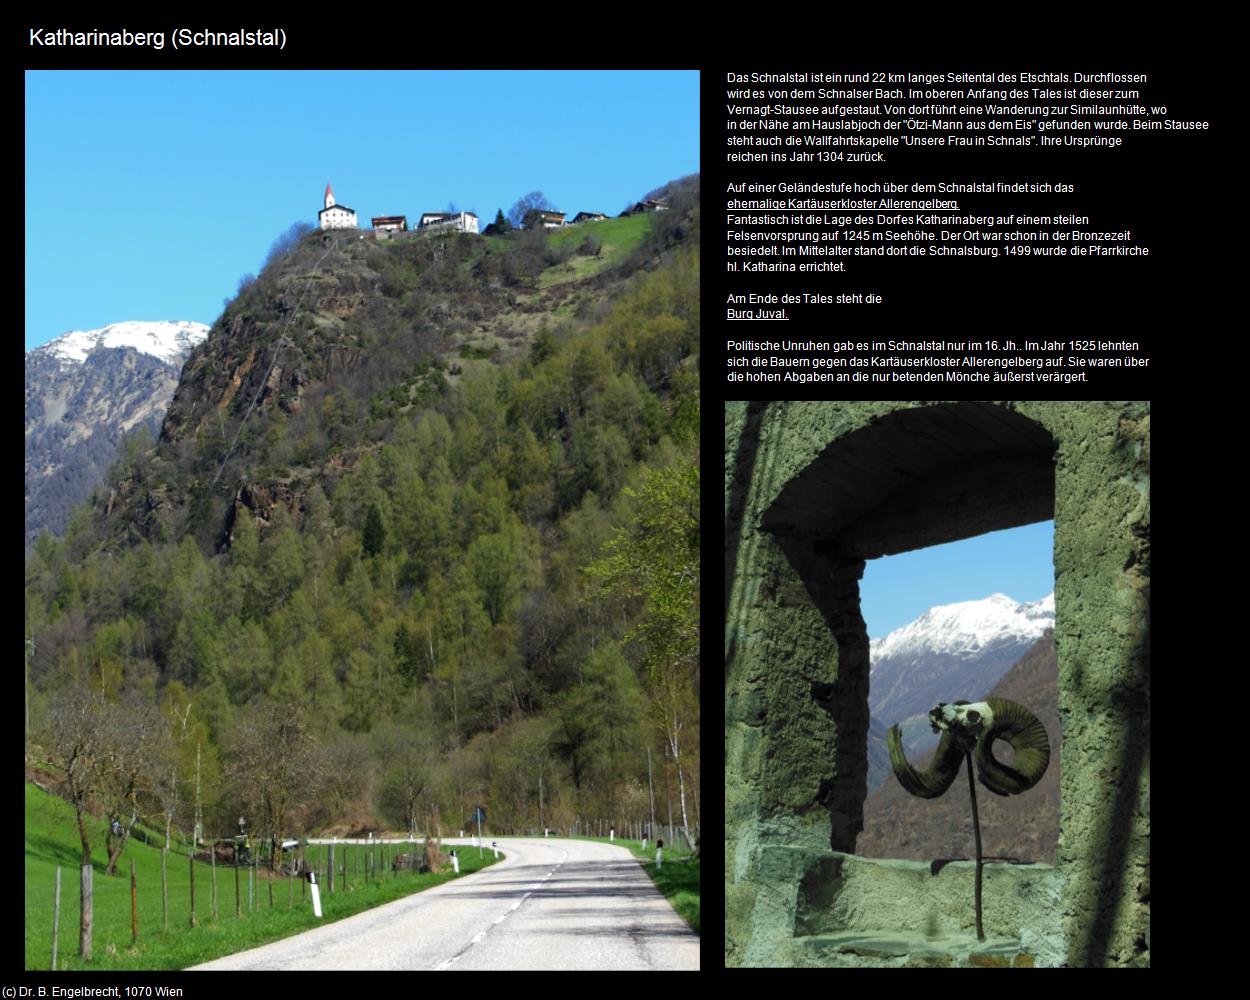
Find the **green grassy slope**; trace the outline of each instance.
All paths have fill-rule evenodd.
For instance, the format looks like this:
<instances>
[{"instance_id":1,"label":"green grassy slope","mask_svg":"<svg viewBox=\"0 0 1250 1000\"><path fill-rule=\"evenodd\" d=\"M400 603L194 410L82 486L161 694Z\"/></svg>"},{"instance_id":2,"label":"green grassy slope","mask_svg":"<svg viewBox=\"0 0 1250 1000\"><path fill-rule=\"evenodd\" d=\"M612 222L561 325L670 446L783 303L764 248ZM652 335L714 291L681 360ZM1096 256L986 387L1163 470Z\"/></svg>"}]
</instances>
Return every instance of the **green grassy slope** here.
<instances>
[{"instance_id":1,"label":"green grassy slope","mask_svg":"<svg viewBox=\"0 0 1250 1000\"><path fill-rule=\"evenodd\" d=\"M208 864L195 864L197 928L190 928L190 864L180 844L166 857L169 887L169 931L162 930L161 846L131 841L122 857L118 877L104 876L103 820L92 821L100 846L93 845L94 886L93 959L87 963L78 957L80 849L71 805L26 783L25 796L25 969L50 969L55 868L61 865L61 898L57 969L80 970L162 970L179 969L306 930L449 880L452 874L423 875L407 872L395 876L386 870L381 883L351 874L348 891L322 892L324 918L313 917L306 884L296 878L273 880L273 907L269 901L270 880L261 876L255 883L256 909L248 911L248 872L239 870L241 916L235 917L235 868L217 867L218 917L213 919L211 909L212 872ZM133 859L136 869L139 934L135 944L131 944L130 864ZM480 860L475 852L462 852L460 873L464 875L495 862L489 851ZM351 854L348 861L354 868L357 855Z\"/></svg>"},{"instance_id":2,"label":"green grassy slope","mask_svg":"<svg viewBox=\"0 0 1250 1000\"><path fill-rule=\"evenodd\" d=\"M576 248L591 240L597 241L600 248L598 254L593 256L574 256L564 263L549 268L538 277L538 287L543 288L592 276L619 264L651 233L651 218L643 213L629 217L584 223L552 231L549 239L552 246L560 248Z\"/></svg>"}]
</instances>

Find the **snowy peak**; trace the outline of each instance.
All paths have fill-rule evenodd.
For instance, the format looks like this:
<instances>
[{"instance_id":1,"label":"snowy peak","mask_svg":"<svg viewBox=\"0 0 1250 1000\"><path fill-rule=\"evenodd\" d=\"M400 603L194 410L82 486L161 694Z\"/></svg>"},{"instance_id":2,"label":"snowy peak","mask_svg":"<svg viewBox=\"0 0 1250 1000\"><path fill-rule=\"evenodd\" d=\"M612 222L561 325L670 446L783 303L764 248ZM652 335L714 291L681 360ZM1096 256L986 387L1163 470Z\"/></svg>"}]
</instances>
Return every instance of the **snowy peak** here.
<instances>
[{"instance_id":1,"label":"snowy peak","mask_svg":"<svg viewBox=\"0 0 1250 1000\"><path fill-rule=\"evenodd\" d=\"M205 339L210 328L204 324L190 321L129 321L109 325L96 330L68 332L37 349L62 362L76 364L84 362L92 351L111 348L132 348L141 353L152 356L168 364L181 364L194 346Z\"/></svg>"},{"instance_id":2,"label":"snowy peak","mask_svg":"<svg viewBox=\"0 0 1250 1000\"><path fill-rule=\"evenodd\" d=\"M1054 594L1034 602L1018 602L1003 594L994 594L984 599L933 607L915 621L880 639L871 640L869 708L886 725L904 722L904 745L916 750L930 736L926 713L936 704L960 699L977 700L989 694L995 684L1046 631L1055 627Z\"/></svg>"},{"instance_id":3,"label":"snowy peak","mask_svg":"<svg viewBox=\"0 0 1250 1000\"><path fill-rule=\"evenodd\" d=\"M1014 645L1032 643L1055 624L1054 594L1033 602L1017 602L1005 594L997 593L980 600L955 603L932 608L915 621L879 639L871 639L870 654L874 671L884 659L905 660L924 655L936 654L964 658L978 657L993 647L1005 644Z\"/></svg>"},{"instance_id":4,"label":"snowy peak","mask_svg":"<svg viewBox=\"0 0 1250 1000\"><path fill-rule=\"evenodd\" d=\"M55 534L63 533L73 506L85 500L102 479L123 438L144 426L154 439L178 383L181 370L192 349L207 338L208 326L190 321L120 322L99 329L69 332L25 354L25 465L26 541L30 545L44 528Z\"/></svg>"}]
</instances>

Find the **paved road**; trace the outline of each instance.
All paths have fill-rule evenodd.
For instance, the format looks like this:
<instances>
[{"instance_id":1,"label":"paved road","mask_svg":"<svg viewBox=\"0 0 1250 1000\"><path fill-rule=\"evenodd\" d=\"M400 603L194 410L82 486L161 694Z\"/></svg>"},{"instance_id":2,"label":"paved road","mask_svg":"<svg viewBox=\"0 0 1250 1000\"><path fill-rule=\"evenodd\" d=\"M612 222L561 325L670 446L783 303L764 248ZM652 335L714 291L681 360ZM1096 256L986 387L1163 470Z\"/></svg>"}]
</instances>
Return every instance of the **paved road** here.
<instances>
[{"instance_id":1,"label":"paved road","mask_svg":"<svg viewBox=\"0 0 1250 1000\"><path fill-rule=\"evenodd\" d=\"M284 940L194 967L209 970L376 970L469 969L512 970L698 970L699 938L687 927L624 848L587 841L498 838L499 848L507 857L486 870Z\"/></svg>"}]
</instances>

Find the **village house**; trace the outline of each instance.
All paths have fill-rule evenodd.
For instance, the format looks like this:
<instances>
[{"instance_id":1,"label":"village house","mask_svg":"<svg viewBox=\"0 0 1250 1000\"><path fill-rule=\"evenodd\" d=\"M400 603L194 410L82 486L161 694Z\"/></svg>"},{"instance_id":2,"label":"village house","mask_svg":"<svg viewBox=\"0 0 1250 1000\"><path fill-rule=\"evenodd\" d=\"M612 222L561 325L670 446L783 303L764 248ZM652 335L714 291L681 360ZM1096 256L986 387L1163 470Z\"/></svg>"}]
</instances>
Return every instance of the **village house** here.
<instances>
[{"instance_id":1,"label":"village house","mask_svg":"<svg viewBox=\"0 0 1250 1000\"><path fill-rule=\"evenodd\" d=\"M576 224L588 221L602 221L608 218L606 214L599 212L589 212L581 211L573 219L571 224Z\"/></svg>"},{"instance_id":2,"label":"village house","mask_svg":"<svg viewBox=\"0 0 1250 1000\"><path fill-rule=\"evenodd\" d=\"M635 205L621 213L622 216L630 216L652 211L663 211L668 210L669 206L661 201L653 200L645 200L637 203Z\"/></svg>"},{"instance_id":3,"label":"village house","mask_svg":"<svg viewBox=\"0 0 1250 1000\"><path fill-rule=\"evenodd\" d=\"M328 182L324 198L324 207L319 213L319 220L320 228L324 230L358 228L356 212L348 207L337 204L330 184Z\"/></svg>"},{"instance_id":4,"label":"village house","mask_svg":"<svg viewBox=\"0 0 1250 1000\"><path fill-rule=\"evenodd\" d=\"M557 228L565 226L565 213L532 209L526 213L523 223L524 228L532 228L539 226L546 228Z\"/></svg>"},{"instance_id":5,"label":"village house","mask_svg":"<svg viewBox=\"0 0 1250 1000\"><path fill-rule=\"evenodd\" d=\"M371 217L371 226L375 231L379 230L388 231L407 231L408 227L406 216L403 215L393 216Z\"/></svg>"},{"instance_id":6,"label":"village house","mask_svg":"<svg viewBox=\"0 0 1250 1000\"><path fill-rule=\"evenodd\" d=\"M418 228L425 229L436 227L448 227L456 231L475 234L479 233L479 220L475 213L467 212L449 213L445 212L422 213Z\"/></svg>"}]
</instances>

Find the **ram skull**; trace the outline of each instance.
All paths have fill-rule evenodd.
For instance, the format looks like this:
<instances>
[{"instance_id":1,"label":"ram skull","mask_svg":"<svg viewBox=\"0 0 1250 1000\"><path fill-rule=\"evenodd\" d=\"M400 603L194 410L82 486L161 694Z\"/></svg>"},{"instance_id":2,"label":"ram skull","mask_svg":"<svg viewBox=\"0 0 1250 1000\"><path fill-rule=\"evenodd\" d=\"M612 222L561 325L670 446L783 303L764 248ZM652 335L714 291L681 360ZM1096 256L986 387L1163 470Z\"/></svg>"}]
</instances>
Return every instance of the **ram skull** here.
<instances>
[{"instance_id":1,"label":"ram skull","mask_svg":"<svg viewBox=\"0 0 1250 1000\"><path fill-rule=\"evenodd\" d=\"M942 734L932 762L924 772L917 771L907 760L903 752L900 726L896 724L888 731L887 740L893 771L908 793L925 798L935 798L943 794L955 780L962 765L966 760L976 843L975 901L977 939L985 940L982 917L982 852L973 770L974 759L981 783L998 795L1007 796L1025 791L1037 784L1047 769L1049 758L1049 742L1045 729L1035 715L1023 706L1005 699L990 697L980 702L940 703L928 713L933 730ZM1014 750L1013 763L1007 766L993 756L994 741L1005 740Z\"/></svg>"},{"instance_id":2,"label":"ram skull","mask_svg":"<svg viewBox=\"0 0 1250 1000\"><path fill-rule=\"evenodd\" d=\"M887 741L892 767L897 778L908 792L923 798L935 798L944 793L954 781L966 754L971 751L981 783L995 793L1003 796L1021 793L1036 785L1047 769L1050 755L1048 737L1040 720L1024 706L1006 699L991 697L979 702L941 703L928 713L934 731L943 734L928 770L919 772L907 761L902 748L901 728L896 724L889 730ZM993 755L993 743L1000 738L1012 747L1015 757L1010 765L999 762Z\"/></svg>"}]
</instances>

